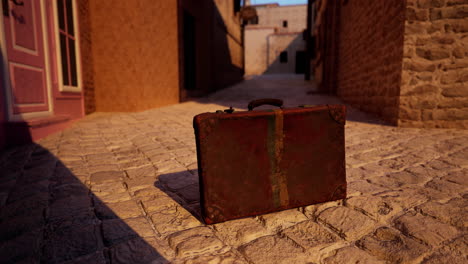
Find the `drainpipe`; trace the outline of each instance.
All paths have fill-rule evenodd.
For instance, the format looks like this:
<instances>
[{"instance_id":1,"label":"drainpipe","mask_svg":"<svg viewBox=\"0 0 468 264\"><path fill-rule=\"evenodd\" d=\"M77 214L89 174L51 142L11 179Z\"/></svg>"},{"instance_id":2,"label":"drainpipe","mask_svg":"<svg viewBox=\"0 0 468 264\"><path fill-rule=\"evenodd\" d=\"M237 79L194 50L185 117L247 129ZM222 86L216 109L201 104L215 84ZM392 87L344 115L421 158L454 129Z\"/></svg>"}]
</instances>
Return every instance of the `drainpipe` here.
<instances>
[{"instance_id":1,"label":"drainpipe","mask_svg":"<svg viewBox=\"0 0 468 264\"><path fill-rule=\"evenodd\" d=\"M238 20L240 21L241 33L242 52L242 76L246 75L245 74L245 26L242 17ZM241 10L242 10L245 8L246 4L246 0L243 0ZM233 0L235 1L237 0Z\"/></svg>"},{"instance_id":2,"label":"drainpipe","mask_svg":"<svg viewBox=\"0 0 468 264\"><path fill-rule=\"evenodd\" d=\"M304 75L305 80L310 80L311 78L311 59L312 51L310 50L311 46L311 42L312 38L311 39L312 27L312 6L315 1L316 0L308 0L307 11L307 18L306 39L306 62L307 62L305 66L305 77Z\"/></svg>"}]
</instances>

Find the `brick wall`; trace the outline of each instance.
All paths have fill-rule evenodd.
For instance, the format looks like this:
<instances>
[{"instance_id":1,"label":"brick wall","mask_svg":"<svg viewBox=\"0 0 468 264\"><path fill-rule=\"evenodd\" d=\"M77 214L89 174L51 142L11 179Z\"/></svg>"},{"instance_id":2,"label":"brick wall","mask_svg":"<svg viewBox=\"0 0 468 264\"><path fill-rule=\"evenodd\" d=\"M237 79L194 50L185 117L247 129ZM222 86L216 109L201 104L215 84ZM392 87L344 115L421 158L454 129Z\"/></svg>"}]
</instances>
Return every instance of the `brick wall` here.
<instances>
[{"instance_id":1,"label":"brick wall","mask_svg":"<svg viewBox=\"0 0 468 264\"><path fill-rule=\"evenodd\" d=\"M400 126L427 127L468 128L468 0L407 0L404 52L399 119L398 123Z\"/></svg>"},{"instance_id":2,"label":"brick wall","mask_svg":"<svg viewBox=\"0 0 468 264\"><path fill-rule=\"evenodd\" d=\"M91 49L92 45L91 36L90 12L89 7L89 0L83 0L77 2L78 6L78 16L80 35L81 62L82 66L82 79L83 83L84 99L85 113L89 114L96 111L95 93L94 87L93 66L93 62Z\"/></svg>"},{"instance_id":3,"label":"brick wall","mask_svg":"<svg viewBox=\"0 0 468 264\"><path fill-rule=\"evenodd\" d=\"M337 26L338 30L336 46L336 64L323 69L327 71L334 70L334 77L329 89L336 87L338 96L347 102L365 111L376 114L393 124L397 123L401 76L404 33L404 14L405 6L404 1L372 0L354 0L338 6L337 16L340 20ZM325 43L326 46L332 43Z\"/></svg>"}]
</instances>

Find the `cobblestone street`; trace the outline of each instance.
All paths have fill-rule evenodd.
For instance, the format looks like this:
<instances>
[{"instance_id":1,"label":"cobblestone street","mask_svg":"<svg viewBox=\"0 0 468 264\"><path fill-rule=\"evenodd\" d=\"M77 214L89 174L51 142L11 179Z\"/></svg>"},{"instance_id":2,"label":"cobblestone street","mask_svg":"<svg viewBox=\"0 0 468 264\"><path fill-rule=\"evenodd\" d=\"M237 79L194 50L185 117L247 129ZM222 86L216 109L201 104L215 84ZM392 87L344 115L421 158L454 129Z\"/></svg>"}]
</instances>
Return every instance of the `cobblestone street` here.
<instances>
[{"instance_id":1,"label":"cobblestone street","mask_svg":"<svg viewBox=\"0 0 468 264\"><path fill-rule=\"evenodd\" d=\"M283 99L286 107L308 104L338 103L338 98L306 93L313 87L300 76L277 75L251 78L202 99L136 113L94 113L73 124L70 128L41 140L36 144L5 150L0 156L0 263L289 263L468 263L468 176L468 130L399 128L387 125L349 106L346 127L346 152L348 195L346 200L325 203L207 226L199 220L199 189L196 151L192 119L197 114L233 107L237 110L246 110L248 101L265 97Z\"/></svg>"}]
</instances>

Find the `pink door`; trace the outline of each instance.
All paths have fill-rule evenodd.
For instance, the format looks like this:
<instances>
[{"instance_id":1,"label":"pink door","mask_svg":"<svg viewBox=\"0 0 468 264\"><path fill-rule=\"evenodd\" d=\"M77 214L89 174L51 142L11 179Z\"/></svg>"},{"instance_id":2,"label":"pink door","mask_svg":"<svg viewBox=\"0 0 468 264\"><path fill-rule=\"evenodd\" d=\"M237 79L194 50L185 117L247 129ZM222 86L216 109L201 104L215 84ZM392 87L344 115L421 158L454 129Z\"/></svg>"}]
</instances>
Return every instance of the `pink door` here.
<instances>
[{"instance_id":1,"label":"pink door","mask_svg":"<svg viewBox=\"0 0 468 264\"><path fill-rule=\"evenodd\" d=\"M22 115L26 113L41 112L47 112L50 110L46 63L44 44L43 26L44 20L42 16L42 5L41 0L3 0L3 17L7 56L8 60L7 65L9 71L10 83L7 87L9 96L8 102L11 115Z\"/></svg>"}]
</instances>

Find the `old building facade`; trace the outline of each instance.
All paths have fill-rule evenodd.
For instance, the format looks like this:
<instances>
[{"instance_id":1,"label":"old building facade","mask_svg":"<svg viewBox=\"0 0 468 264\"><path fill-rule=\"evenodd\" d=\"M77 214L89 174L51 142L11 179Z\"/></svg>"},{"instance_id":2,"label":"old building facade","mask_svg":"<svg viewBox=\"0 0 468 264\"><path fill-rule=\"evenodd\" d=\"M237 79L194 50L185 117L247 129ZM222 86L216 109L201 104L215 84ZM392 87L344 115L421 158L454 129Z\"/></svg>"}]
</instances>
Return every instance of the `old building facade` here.
<instances>
[{"instance_id":1,"label":"old building facade","mask_svg":"<svg viewBox=\"0 0 468 264\"><path fill-rule=\"evenodd\" d=\"M17 144L38 139L65 127L75 120L95 111L139 111L176 103L191 97L206 94L243 79L243 43L239 16L240 0L206 0L194 2L189 0L171 1L112 1L84 0L80 1L60 0L33 0L28 1L6 1L1 7L3 18L0 25L2 62L0 104L0 146Z\"/></svg>"},{"instance_id":2,"label":"old building facade","mask_svg":"<svg viewBox=\"0 0 468 264\"><path fill-rule=\"evenodd\" d=\"M423 0L391 1L380 0L376 1L357 0L353 1L320 1L309 1L309 5L314 5L315 27L309 27L309 33L316 38L314 64L315 78L322 92L336 94L345 101L365 111L378 115L392 124L400 126L424 127L468 128L468 46L466 35L468 31L468 20L466 13L468 2L463 0L447 0L427 1Z\"/></svg>"},{"instance_id":3,"label":"old building facade","mask_svg":"<svg viewBox=\"0 0 468 264\"><path fill-rule=\"evenodd\" d=\"M2 55L0 91L0 148L6 144L22 143L37 139L67 126L72 120L82 117L84 113L83 96L83 82L80 55L81 51L80 44L79 24L77 1L50 1L33 0L29 1L3 1L2 9L2 18L0 22L0 50Z\"/></svg>"},{"instance_id":4,"label":"old building facade","mask_svg":"<svg viewBox=\"0 0 468 264\"><path fill-rule=\"evenodd\" d=\"M307 5L301 5L281 6L277 4L267 4L263 5L254 5L250 7L255 8L257 17L249 21L244 30L245 34L245 75L253 75L273 73L304 73L306 61L305 52L305 41L303 37L303 32L306 27L307 10Z\"/></svg>"}]
</instances>

